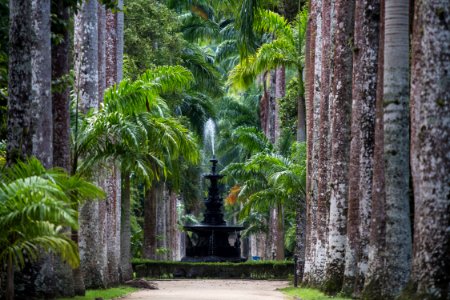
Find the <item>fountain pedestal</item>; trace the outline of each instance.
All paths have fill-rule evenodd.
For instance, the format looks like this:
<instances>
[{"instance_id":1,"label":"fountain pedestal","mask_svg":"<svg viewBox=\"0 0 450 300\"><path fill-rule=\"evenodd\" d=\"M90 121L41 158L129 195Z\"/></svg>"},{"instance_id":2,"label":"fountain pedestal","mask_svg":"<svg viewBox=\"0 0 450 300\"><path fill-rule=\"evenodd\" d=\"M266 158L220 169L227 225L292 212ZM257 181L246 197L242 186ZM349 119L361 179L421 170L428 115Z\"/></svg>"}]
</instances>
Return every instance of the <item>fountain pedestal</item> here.
<instances>
[{"instance_id":1,"label":"fountain pedestal","mask_svg":"<svg viewBox=\"0 0 450 300\"><path fill-rule=\"evenodd\" d=\"M240 236L239 232L245 228L243 226L235 225L227 225L223 217L222 209L223 207L223 201L219 193L218 182L223 176L216 173L217 161L214 157L211 161L212 165L211 173L204 176L211 181L208 191L208 196L205 202L206 209L204 213L204 218L200 225L185 225L184 229L192 234L187 234L186 256L182 258L182 261L195 262L223 262L227 261L234 262L246 261L246 258L241 257L240 240Z\"/></svg>"}]
</instances>

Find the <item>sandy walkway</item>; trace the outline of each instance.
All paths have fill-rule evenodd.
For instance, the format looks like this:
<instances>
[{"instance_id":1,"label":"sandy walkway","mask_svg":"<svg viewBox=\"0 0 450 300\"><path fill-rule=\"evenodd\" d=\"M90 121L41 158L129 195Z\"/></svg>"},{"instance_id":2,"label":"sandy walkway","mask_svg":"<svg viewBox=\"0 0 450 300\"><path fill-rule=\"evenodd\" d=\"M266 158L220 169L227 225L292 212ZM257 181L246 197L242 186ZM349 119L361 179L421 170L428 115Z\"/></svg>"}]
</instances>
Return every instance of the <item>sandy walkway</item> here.
<instances>
[{"instance_id":1,"label":"sandy walkway","mask_svg":"<svg viewBox=\"0 0 450 300\"><path fill-rule=\"evenodd\" d=\"M135 299L181 300L229 300L233 299L246 300L282 300L289 299L276 289L288 286L288 281L270 281L248 280L200 280L176 280L154 281L158 284L159 290L144 290L133 293L122 299L130 300Z\"/></svg>"}]
</instances>

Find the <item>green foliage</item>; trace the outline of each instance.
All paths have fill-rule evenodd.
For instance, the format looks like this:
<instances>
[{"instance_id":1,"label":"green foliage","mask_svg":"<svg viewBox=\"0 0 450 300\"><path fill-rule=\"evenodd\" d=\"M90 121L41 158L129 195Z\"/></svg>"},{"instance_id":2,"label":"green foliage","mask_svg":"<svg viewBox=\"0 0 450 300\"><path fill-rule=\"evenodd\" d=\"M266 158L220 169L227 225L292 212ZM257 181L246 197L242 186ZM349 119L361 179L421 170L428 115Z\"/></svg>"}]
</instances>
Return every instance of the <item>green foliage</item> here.
<instances>
[{"instance_id":1,"label":"green foliage","mask_svg":"<svg viewBox=\"0 0 450 300\"><path fill-rule=\"evenodd\" d=\"M104 107L96 113L89 115L82 124L78 141L79 156L85 158L80 167L81 172L88 170L94 165L102 162L106 159L115 159L121 163L122 169L133 172L149 184L161 176L167 177L174 164L181 155L189 162L197 162L198 156L196 141L189 133L187 129L171 116L166 104L159 95L163 93L183 91L192 82L192 73L180 66L161 66L147 71L139 77L136 81L124 80L118 85L112 87L105 92Z\"/></svg>"},{"instance_id":2,"label":"green foliage","mask_svg":"<svg viewBox=\"0 0 450 300\"><path fill-rule=\"evenodd\" d=\"M13 264L21 269L25 263L25 257L32 261L36 261L41 253L40 249L57 253L72 266L76 267L79 263L77 246L70 238L63 226L75 229L78 227L76 210L74 204L90 197L101 197L105 194L98 188L79 177L69 176L61 169L54 169L46 170L37 159L32 158L25 162L18 162L12 166L3 169L0 175L0 227L4 229L0 233L0 263L5 264Z\"/></svg>"},{"instance_id":3,"label":"green foliage","mask_svg":"<svg viewBox=\"0 0 450 300\"><path fill-rule=\"evenodd\" d=\"M242 204L242 208L239 214L240 219L245 222L249 229L242 234L246 235L257 232L265 232L268 214L270 207L284 207L286 213L285 224L294 224L294 217L295 207L300 203L304 203L306 179L306 148L305 143L293 143L290 148L289 155L284 155L277 153L271 144L261 132L254 128L238 128L234 132L240 145L248 149L250 157L244 161L229 164L222 172L237 184L239 188L238 199ZM295 235L295 231L290 231L285 241L289 251L293 250Z\"/></svg>"},{"instance_id":4,"label":"green foliage","mask_svg":"<svg viewBox=\"0 0 450 300\"><path fill-rule=\"evenodd\" d=\"M61 298L57 300L89 300L101 298L102 299L115 299L120 298L124 296L133 292L138 291L138 289L136 288L131 287L127 286L118 286L120 287L116 287L107 289L91 290L87 290L85 296L77 296L73 298Z\"/></svg>"},{"instance_id":5,"label":"green foliage","mask_svg":"<svg viewBox=\"0 0 450 300\"><path fill-rule=\"evenodd\" d=\"M141 259L133 259L132 264L137 277L166 278L178 277L211 278L243 278L262 279L287 278L294 272L294 265L292 261L250 261L239 263L226 262L206 263L197 263L170 261L157 261Z\"/></svg>"},{"instance_id":6,"label":"green foliage","mask_svg":"<svg viewBox=\"0 0 450 300\"><path fill-rule=\"evenodd\" d=\"M180 56L182 49L182 36L178 33L180 24L175 13L170 10L162 3L156 0L131 0L126 3L124 38L124 52L127 57L124 66L124 77L135 79L136 75L154 66L161 65L172 65L180 63Z\"/></svg>"},{"instance_id":7,"label":"green foliage","mask_svg":"<svg viewBox=\"0 0 450 300\"><path fill-rule=\"evenodd\" d=\"M304 61L304 53L305 39L307 20L307 11L303 10L299 13L295 21L290 25L285 18L272 11L266 10L258 10L258 16L253 25L255 30L267 33L275 37L272 41L261 45L256 51L256 53L241 60L239 64L229 73L228 84L237 89L245 89L251 84L256 76L265 71L274 69L280 66L290 67L297 70L299 81L303 69ZM299 83L301 87L303 83Z\"/></svg>"},{"instance_id":8,"label":"green foliage","mask_svg":"<svg viewBox=\"0 0 450 300\"><path fill-rule=\"evenodd\" d=\"M297 129L298 107L298 103L299 99L303 94L303 89L297 77L293 77L289 82L286 89L286 95L279 102L280 106L279 107L280 127L291 132L293 134L295 134Z\"/></svg>"},{"instance_id":9,"label":"green foliage","mask_svg":"<svg viewBox=\"0 0 450 300\"><path fill-rule=\"evenodd\" d=\"M337 296L327 296L323 293L316 289L306 288L299 288L287 287L289 288L284 288L280 290L287 295L295 297L301 297L301 299L308 300L325 300L329 299L342 300L348 300L351 298L345 298Z\"/></svg>"}]
</instances>

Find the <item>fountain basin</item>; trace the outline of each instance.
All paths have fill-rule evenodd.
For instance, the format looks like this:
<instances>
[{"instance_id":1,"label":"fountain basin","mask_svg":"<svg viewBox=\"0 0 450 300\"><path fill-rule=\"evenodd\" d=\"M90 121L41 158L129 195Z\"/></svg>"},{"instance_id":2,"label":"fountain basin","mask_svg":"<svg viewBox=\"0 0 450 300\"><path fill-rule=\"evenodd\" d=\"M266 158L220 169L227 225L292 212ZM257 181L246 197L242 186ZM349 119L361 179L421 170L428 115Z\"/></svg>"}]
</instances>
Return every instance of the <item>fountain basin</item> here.
<instances>
[{"instance_id":1,"label":"fountain basin","mask_svg":"<svg viewBox=\"0 0 450 300\"><path fill-rule=\"evenodd\" d=\"M223 176L216 173L217 161L214 156L210 161L212 163L211 174L204 175L206 179L210 180L210 185L208 191L208 196L205 200L206 211L204 213L204 219L201 224L191 225L185 225L184 229L188 232L186 236L186 256L182 258L182 261L189 262L244 262L246 258L241 257L240 240L240 231L244 229L244 226L238 225L227 225L223 217L222 209L223 205L223 201L219 193L218 182Z\"/></svg>"}]
</instances>

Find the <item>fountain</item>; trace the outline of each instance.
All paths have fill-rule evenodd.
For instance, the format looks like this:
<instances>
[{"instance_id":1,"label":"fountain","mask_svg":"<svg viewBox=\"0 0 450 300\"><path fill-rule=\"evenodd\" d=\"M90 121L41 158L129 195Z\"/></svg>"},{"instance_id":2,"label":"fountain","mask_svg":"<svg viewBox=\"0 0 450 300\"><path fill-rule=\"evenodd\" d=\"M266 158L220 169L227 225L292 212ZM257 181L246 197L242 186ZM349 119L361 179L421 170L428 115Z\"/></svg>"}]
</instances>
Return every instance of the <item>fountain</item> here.
<instances>
[{"instance_id":1,"label":"fountain","mask_svg":"<svg viewBox=\"0 0 450 300\"><path fill-rule=\"evenodd\" d=\"M245 261L246 258L241 257L240 242L240 236L239 232L245 228L243 226L235 225L227 225L223 217L222 209L223 207L223 200L220 196L218 182L224 176L217 173L217 165L218 161L215 157L214 144L214 123L209 119L205 127L205 141L210 135L213 158L209 160L212 164L210 174L204 175L206 179L210 180L210 185L208 189L208 196L205 200L206 209L204 213L204 218L201 224L193 225L184 225L186 231L191 232L191 236L187 235L186 256L182 258L182 261L193 262L225 262L223 261L238 262Z\"/></svg>"}]
</instances>

